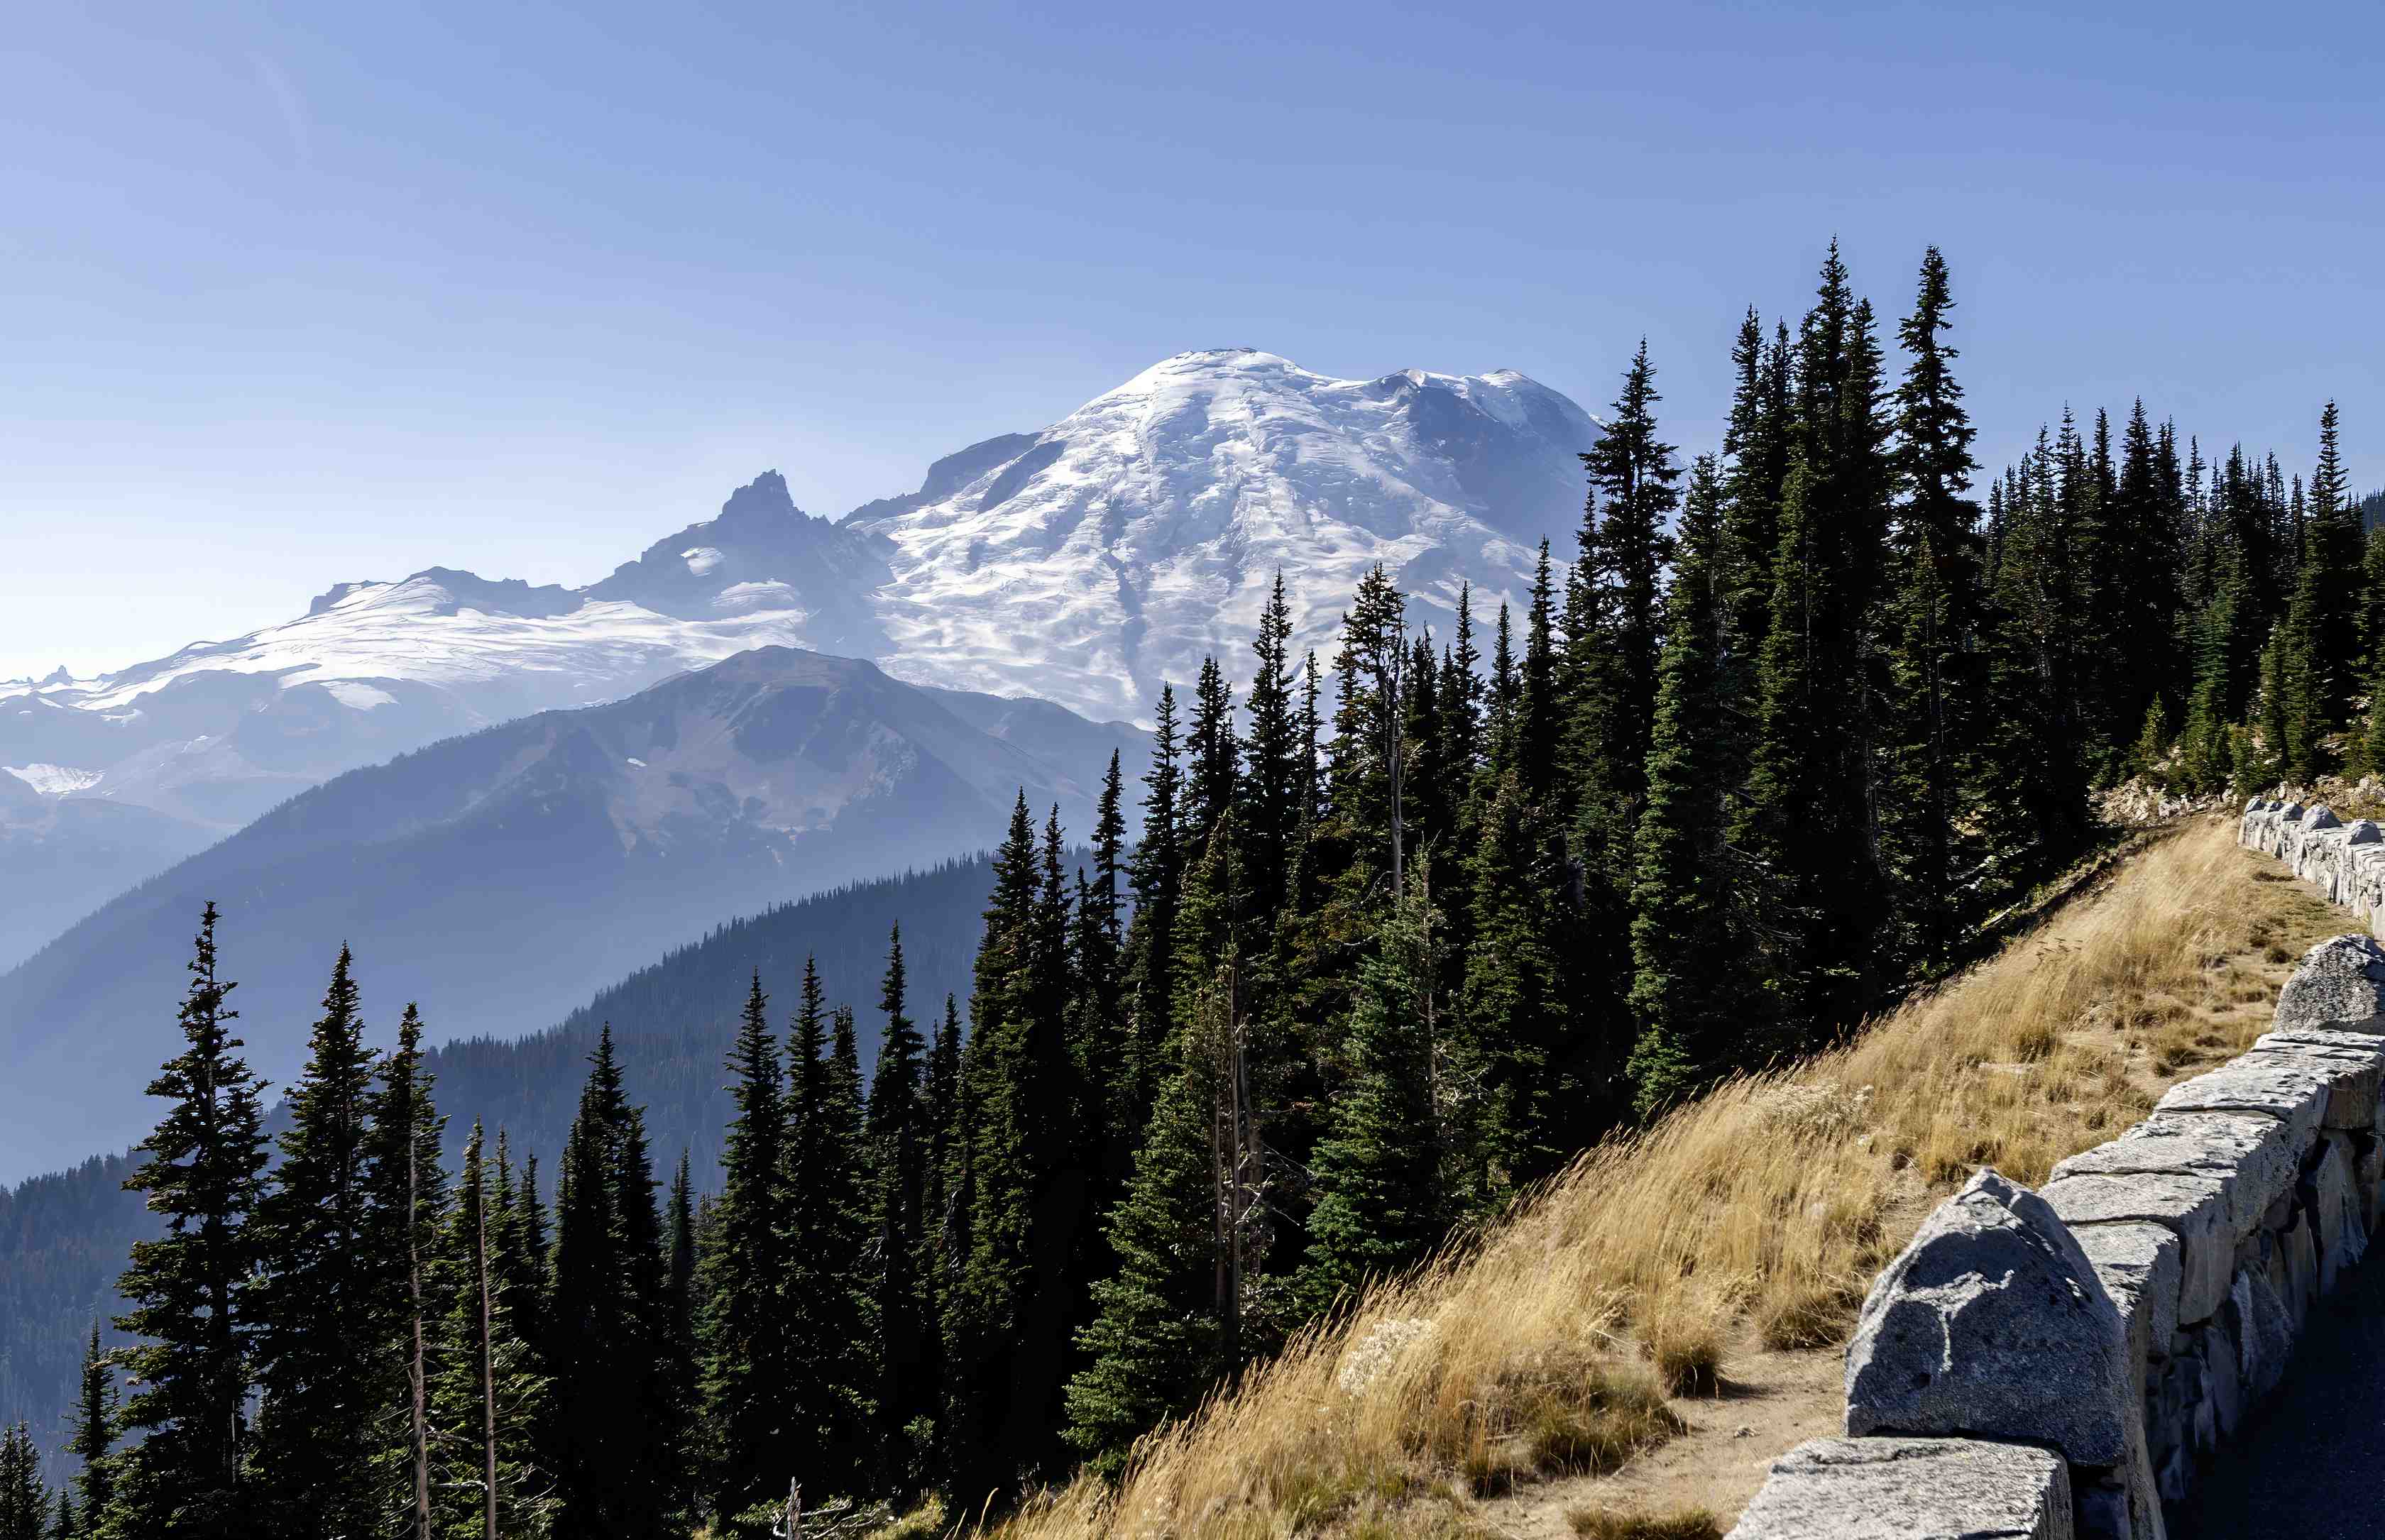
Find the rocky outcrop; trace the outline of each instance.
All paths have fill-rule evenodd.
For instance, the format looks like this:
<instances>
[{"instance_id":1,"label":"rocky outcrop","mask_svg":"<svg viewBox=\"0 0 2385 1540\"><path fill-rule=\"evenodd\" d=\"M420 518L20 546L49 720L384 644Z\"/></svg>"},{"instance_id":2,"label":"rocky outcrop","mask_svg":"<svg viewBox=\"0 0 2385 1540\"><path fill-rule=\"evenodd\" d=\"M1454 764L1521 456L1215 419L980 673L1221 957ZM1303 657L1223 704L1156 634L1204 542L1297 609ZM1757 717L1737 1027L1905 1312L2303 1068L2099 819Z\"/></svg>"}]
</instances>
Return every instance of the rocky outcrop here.
<instances>
[{"instance_id":1,"label":"rocky outcrop","mask_svg":"<svg viewBox=\"0 0 2385 1540\"><path fill-rule=\"evenodd\" d=\"M1781 1459L1734 1538L2071 1534L2139 1540L2166 1534L2164 1509L2191 1501L2199 1470L2279 1379L2311 1309L2364 1256L2385 1203L2385 1145L2379 1138L2379 1087L2385 1079L2385 948L2370 936L2342 936L2313 948L2279 995L2273 1028L2239 1059L2172 1087L2142 1124L2057 1165L2040 1194L1985 1169L1937 1210L1875 1283L1847 1355L1846 1438L1804 1444ZM2375 925L2385 925L2385 839L2374 823L2343 824L2326 808L2257 801L2243 815L2242 843L2270 852Z\"/></svg>"}]
</instances>

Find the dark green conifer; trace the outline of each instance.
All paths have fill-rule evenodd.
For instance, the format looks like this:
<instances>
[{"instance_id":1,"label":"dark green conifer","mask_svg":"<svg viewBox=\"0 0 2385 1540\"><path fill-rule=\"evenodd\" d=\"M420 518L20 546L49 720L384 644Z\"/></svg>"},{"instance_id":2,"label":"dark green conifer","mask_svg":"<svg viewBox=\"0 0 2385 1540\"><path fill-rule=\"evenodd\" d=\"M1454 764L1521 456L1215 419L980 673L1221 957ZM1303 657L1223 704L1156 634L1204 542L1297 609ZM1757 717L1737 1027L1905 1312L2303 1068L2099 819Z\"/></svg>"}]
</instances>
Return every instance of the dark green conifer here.
<instances>
[{"instance_id":1,"label":"dark green conifer","mask_svg":"<svg viewBox=\"0 0 2385 1540\"><path fill-rule=\"evenodd\" d=\"M880 1442L895 1484L911 1488L922 1479L930 1449L940 1386L931 1376L937 1323L928 1318L926 1161L930 1136L924 1088L926 1043L907 1011L907 982L898 926L892 934L879 1006L885 1018L867 1105L868 1162L873 1184L869 1197L871 1309L878 1334L877 1383L874 1397Z\"/></svg>"},{"instance_id":2,"label":"dark green conifer","mask_svg":"<svg viewBox=\"0 0 2385 1540\"><path fill-rule=\"evenodd\" d=\"M801 1389L790 1356L796 1340L788 1296L794 1230L788 1153L789 1112L778 1044L768 1024L767 1003L757 971L752 978L741 1023L728 1057L733 1113L723 1141L721 1195L700 1268L704 1305L701 1383L706 1501L714 1513L734 1516L765 1498L782 1497ZM794 1045L799 1077L805 1049L818 1053L825 1029L818 1018L817 978L806 970L810 1043Z\"/></svg>"},{"instance_id":3,"label":"dark green conifer","mask_svg":"<svg viewBox=\"0 0 2385 1540\"><path fill-rule=\"evenodd\" d=\"M403 1232L376 1229L371 1210L376 1174L367 1165L375 1063L364 1042L350 950L342 946L311 1037L306 1067L286 1099L290 1124L278 1139L281 1159L256 1217L261 1262L256 1294L258 1375L262 1395L255 1455L256 1472L275 1510L275 1529L293 1537L326 1537L364 1533L376 1521L381 1502L371 1467L378 1422L395 1385L360 1395L361 1382L389 1370L399 1348L399 1292L390 1285L405 1258L370 1241Z\"/></svg>"},{"instance_id":4,"label":"dark green conifer","mask_svg":"<svg viewBox=\"0 0 2385 1540\"><path fill-rule=\"evenodd\" d=\"M75 1484L81 1499L81 1512L94 1529L112 1509L115 1483L117 1422L119 1404L109 1357L101 1349L98 1323L93 1323L79 1375L76 1401L69 1414L66 1450L81 1463Z\"/></svg>"},{"instance_id":5,"label":"dark green conifer","mask_svg":"<svg viewBox=\"0 0 2385 1540\"><path fill-rule=\"evenodd\" d=\"M1879 972L1892 981L1942 967L1951 959L1971 916L1963 900L1961 875L1976 863L1968 799L1981 722L1984 677L1978 664L1984 597L1976 506L1968 499L1973 433L1951 366L1958 352L1942 341L1954 303L1945 264L1934 246L1924 256L1915 309L1899 329L1909 362L1895 396L1894 468L1904 494L1896 512L1883 626L1890 646L1879 730L1879 796L1874 816L1880 877L1887 887Z\"/></svg>"},{"instance_id":6,"label":"dark green conifer","mask_svg":"<svg viewBox=\"0 0 2385 1540\"><path fill-rule=\"evenodd\" d=\"M669 1467L670 1409L666 1371L668 1267L643 1114L627 1100L608 1025L603 1029L565 1149L557 1185L552 1294L546 1344L555 1423L549 1456L558 1482L558 1534L623 1539L663 1533L671 1510L677 1475Z\"/></svg>"},{"instance_id":7,"label":"dark green conifer","mask_svg":"<svg viewBox=\"0 0 2385 1540\"><path fill-rule=\"evenodd\" d=\"M431 1472L434 1432L428 1422L431 1336L448 1304L439 1291L443 1281L434 1264L439 1231L448 1208L449 1190L441 1155L445 1124L436 1111L425 1065L419 1009L410 1001L401 1014L395 1049L378 1067L368 1110L367 1158L371 1186L368 1250L380 1261L374 1272L388 1290L386 1323L358 1384L374 1399L376 1437L371 1472L382 1511L406 1513L418 1534L432 1525Z\"/></svg>"},{"instance_id":8,"label":"dark green conifer","mask_svg":"<svg viewBox=\"0 0 2385 1540\"><path fill-rule=\"evenodd\" d=\"M1683 1099L1734 1062L1732 1033L1743 1016L1729 993L1745 976L1731 922L1730 877L1722 845L1730 761L1728 731L1718 689L1726 602L1722 480L1712 456L1701 456L1694 466L1678 538L1646 776L1646 805L1638 826L1630 935L1635 970L1630 995L1640 1032L1629 1063L1634 1106L1642 1116Z\"/></svg>"},{"instance_id":9,"label":"dark green conifer","mask_svg":"<svg viewBox=\"0 0 2385 1540\"><path fill-rule=\"evenodd\" d=\"M1426 944L1421 903L1411 896L1393 906L1380 926L1378 948L1360 967L1358 997L1342 1049L1347 1071L1332 1107L1330 1128L1312 1161L1317 1195L1307 1222L1311 1239L1300 1287L1312 1308L1321 1311L1373 1277L1403 1271L1425 1258L1448 1217L1439 1184L1440 1154L1424 1132L1435 1124L1431 1092L1432 1049L1425 997L1435 971Z\"/></svg>"},{"instance_id":10,"label":"dark green conifer","mask_svg":"<svg viewBox=\"0 0 2385 1540\"><path fill-rule=\"evenodd\" d=\"M828 1012L818 971L808 957L788 1049L790 1066L783 1186L787 1195L787 1272L779 1297L787 1323L791 1405L784 1413L793 1443L781 1457L810 1491L855 1493L880 1472L875 1402L880 1385L874 1316L882 1270L877 1257L875 1155L866 1133L856 1029L849 1007Z\"/></svg>"},{"instance_id":11,"label":"dark green conifer","mask_svg":"<svg viewBox=\"0 0 2385 1540\"><path fill-rule=\"evenodd\" d=\"M257 1248L252 1220L262 1195L267 1149L261 1128L261 1086L240 1055L227 999L236 986L218 974L217 911L211 902L203 911L180 1021L185 1049L166 1063L148 1092L169 1102L127 1184L164 1223L164 1236L136 1243L117 1290L129 1306L115 1324L143 1340L121 1356L131 1385L121 1424L139 1438L121 1453L111 1523L202 1540L248 1540L259 1532L258 1503L246 1469Z\"/></svg>"},{"instance_id":12,"label":"dark green conifer","mask_svg":"<svg viewBox=\"0 0 2385 1540\"><path fill-rule=\"evenodd\" d=\"M0 1540L44 1540L52 1516L49 1495L42 1479L40 1451L32 1440L27 1424L22 1420L0 1432Z\"/></svg>"},{"instance_id":13,"label":"dark green conifer","mask_svg":"<svg viewBox=\"0 0 2385 1540\"><path fill-rule=\"evenodd\" d=\"M1879 664L1866 644L1885 543L1888 472L1879 413L1879 359L1868 304L1855 300L1833 242L1815 306L1801 330L1792 410L1791 464L1782 497L1768 629L1760 665L1756 744L1733 843L1754 856L1767 882L1754 900L1767 909L1767 939L1758 964L1786 1041L1807 1042L1828 1023L1848 1018L1868 993L1867 967L1879 897L1868 835Z\"/></svg>"}]
</instances>

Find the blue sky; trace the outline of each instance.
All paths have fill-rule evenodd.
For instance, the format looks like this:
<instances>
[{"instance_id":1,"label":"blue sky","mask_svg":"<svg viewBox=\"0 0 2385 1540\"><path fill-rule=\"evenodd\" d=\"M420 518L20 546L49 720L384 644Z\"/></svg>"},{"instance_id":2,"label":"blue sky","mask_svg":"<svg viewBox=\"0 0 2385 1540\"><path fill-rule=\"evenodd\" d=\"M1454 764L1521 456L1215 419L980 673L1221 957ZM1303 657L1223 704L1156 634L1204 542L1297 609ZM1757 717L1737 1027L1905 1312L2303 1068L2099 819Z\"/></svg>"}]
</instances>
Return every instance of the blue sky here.
<instances>
[{"instance_id":1,"label":"blue sky","mask_svg":"<svg viewBox=\"0 0 2385 1540\"><path fill-rule=\"evenodd\" d=\"M2385 7L2117 5L2084 21L2054 8L1930 4L1085 6L231 4L24 7L0 44L0 676L116 665L288 616L330 583L444 564L541 580L588 581L774 465L807 509L829 514L915 485L928 459L989 434L1036 427L1173 351L1253 344L1336 375L1517 367L1599 408L1642 332L1659 366L1670 436L1691 450L1714 441L1738 314L1801 308L1832 233L1885 314L1901 314L1924 245L1948 253L1983 460L2000 464L2046 416L2142 395L2188 431L2272 446L2306 467L2321 400L2341 400L2356 480L2385 482L2385 135L2377 104Z\"/></svg>"}]
</instances>

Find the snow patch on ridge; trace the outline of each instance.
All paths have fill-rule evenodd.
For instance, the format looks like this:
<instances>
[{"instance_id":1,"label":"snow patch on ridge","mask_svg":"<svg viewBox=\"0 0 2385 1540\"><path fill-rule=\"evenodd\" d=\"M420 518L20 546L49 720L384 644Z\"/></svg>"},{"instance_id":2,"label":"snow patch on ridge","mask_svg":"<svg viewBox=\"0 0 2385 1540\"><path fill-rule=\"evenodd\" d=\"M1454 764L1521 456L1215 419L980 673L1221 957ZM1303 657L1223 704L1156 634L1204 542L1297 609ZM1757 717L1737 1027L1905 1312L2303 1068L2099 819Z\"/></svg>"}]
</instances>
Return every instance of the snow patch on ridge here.
<instances>
[{"instance_id":1,"label":"snow patch on ridge","mask_svg":"<svg viewBox=\"0 0 2385 1540\"><path fill-rule=\"evenodd\" d=\"M16 777L42 795L52 797L61 797L96 786L105 777L103 771L36 762L22 766L0 765L0 770Z\"/></svg>"},{"instance_id":2,"label":"snow patch on ridge","mask_svg":"<svg viewBox=\"0 0 2385 1540\"><path fill-rule=\"evenodd\" d=\"M337 681L324 687L342 704L359 711L369 711L377 707L396 703L396 697L376 686L352 681Z\"/></svg>"}]
</instances>

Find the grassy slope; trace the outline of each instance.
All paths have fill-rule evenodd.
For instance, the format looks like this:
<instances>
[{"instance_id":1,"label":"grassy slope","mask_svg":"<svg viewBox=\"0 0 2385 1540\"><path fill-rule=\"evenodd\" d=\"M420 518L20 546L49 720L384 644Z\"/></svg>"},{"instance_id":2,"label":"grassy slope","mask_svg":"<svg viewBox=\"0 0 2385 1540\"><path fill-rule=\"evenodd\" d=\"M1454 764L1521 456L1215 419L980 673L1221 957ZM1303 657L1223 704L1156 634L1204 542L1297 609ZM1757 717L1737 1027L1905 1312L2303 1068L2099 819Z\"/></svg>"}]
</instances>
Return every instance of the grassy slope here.
<instances>
[{"instance_id":1,"label":"grassy slope","mask_svg":"<svg viewBox=\"0 0 2385 1540\"><path fill-rule=\"evenodd\" d=\"M2344 927L2341 918L2265 860L2234 846L2232 820L2204 819L2158 840L2032 933L1933 994L1912 1000L1841 1049L1785 1072L1734 1082L1638 1136L1602 1147L1470 1249L1371 1292L1345 1322L1305 1337L1186 1423L1155 1436L1116 1495L1085 1481L1048 1496L1005 1525L1005 1540L1145 1534L1499 1534L1571 1526L1583 1535L1712 1534L1689 1509L1736 1511L1775 1450L1739 1446L1650 1491L1662 1520L1617 1520L1613 1505L1631 1502L1631 1457L1681 1436L1681 1451L1698 1447L1716 1380L1743 1392L1742 1363L1763 1373L1836 1347L1870 1277L1901 1247L1929 1205L1983 1162L2032 1185L2060 1158L2104 1139L2142 1115L2165 1084L2244 1048L2265 1027L2275 989L2304 947ZM1804 1385L1835 1386L1808 1369Z\"/></svg>"}]
</instances>

